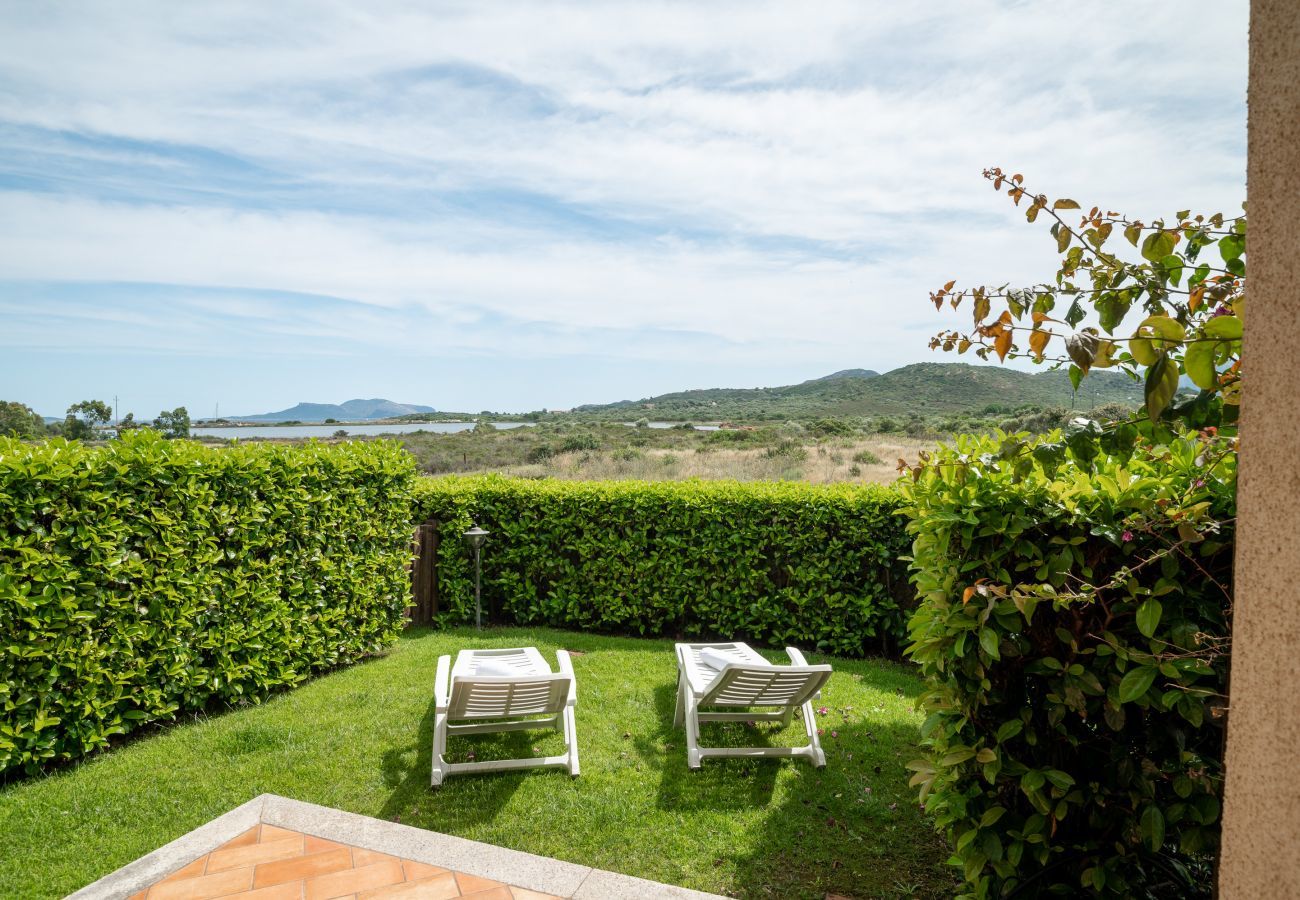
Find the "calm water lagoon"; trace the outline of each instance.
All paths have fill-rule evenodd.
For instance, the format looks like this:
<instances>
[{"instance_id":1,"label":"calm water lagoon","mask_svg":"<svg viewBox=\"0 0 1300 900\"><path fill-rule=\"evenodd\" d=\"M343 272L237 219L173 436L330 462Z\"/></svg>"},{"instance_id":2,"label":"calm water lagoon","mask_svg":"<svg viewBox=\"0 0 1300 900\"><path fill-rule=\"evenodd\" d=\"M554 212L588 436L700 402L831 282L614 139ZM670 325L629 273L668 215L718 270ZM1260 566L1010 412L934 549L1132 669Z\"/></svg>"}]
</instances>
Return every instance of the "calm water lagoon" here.
<instances>
[{"instance_id":1,"label":"calm water lagoon","mask_svg":"<svg viewBox=\"0 0 1300 900\"><path fill-rule=\"evenodd\" d=\"M365 424L352 425L344 424L322 424L296 425L191 427L191 436L198 438L202 437L251 439L266 438L331 438L337 430L344 430L350 435L369 436L423 432L447 434L470 430L475 426L475 422L437 422L431 423ZM520 422L492 422L495 428L503 430L531 426L536 423ZM679 423L663 422L651 422L648 427L660 429L670 428ZM695 429L709 431L718 429L718 425L695 425ZM624 423L632 428L635 423Z\"/></svg>"}]
</instances>

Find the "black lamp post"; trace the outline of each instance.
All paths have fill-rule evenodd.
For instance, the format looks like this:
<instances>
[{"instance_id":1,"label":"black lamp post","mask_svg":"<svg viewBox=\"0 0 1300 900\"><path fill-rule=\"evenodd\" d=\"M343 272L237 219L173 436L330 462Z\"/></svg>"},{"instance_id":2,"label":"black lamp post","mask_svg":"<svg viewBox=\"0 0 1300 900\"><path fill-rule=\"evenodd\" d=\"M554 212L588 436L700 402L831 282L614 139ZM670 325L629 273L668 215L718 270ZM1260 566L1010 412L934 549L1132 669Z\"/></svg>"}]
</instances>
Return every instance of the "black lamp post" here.
<instances>
[{"instance_id":1,"label":"black lamp post","mask_svg":"<svg viewBox=\"0 0 1300 900\"><path fill-rule=\"evenodd\" d=\"M481 528L475 523L472 528L464 532L463 536L474 551L475 568L476 627L481 630L481 549L489 532Z\"/></svg>"}]
</instances>

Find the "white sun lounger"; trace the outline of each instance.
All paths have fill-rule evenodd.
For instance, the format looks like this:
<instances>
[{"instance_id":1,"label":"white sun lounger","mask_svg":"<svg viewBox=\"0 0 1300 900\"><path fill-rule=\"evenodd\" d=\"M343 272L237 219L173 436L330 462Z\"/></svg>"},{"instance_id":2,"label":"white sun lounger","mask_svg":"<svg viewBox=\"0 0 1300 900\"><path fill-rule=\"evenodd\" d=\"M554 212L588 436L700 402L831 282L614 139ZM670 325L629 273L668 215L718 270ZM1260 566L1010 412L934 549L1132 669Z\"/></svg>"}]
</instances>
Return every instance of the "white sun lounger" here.
<instances>
[{"instance_id":1,"label":"white sun lounger","mask_svg":"<svg viewBox=\"0 0 1300 900\"><path fill-rule=\"evenodd\" d=\"M824 767L826 763L818 736L811 703L832 673L830 665L809 665L800 651L792 646L785 649L794 665L780 666L771 664L744 643L677 643L676 648L679 670L678 693L674 725L686 727L689 767L698 770L704 757L805 757L816 767ZM701 722L732 721L778 721L788 726L795 706L800 706L809 744L803 747L707 748L700 745L699 726ZM776 709L758 713L747 710L765 707ZM716 711L729 706L734 711ZM714 711L702 711L706 706Z\"/></svg>"},{"instance_id":2,"label":"white sun lounger","mask_svg":"<svg viewBox=\"0 0 1300 900\"><path fill-rule=\"evenodd\" d=\"M575 721L576 681L567 650L556 651L560 672L555 674L535 647L513 649L460 651L453 668L450 656L441 656L437 663L435 694L436 701L431 780L433 786L441 785L446 775L536 767L564 767L573 776L580 775ZM503 732L553 727L564 734L567 746L564 755L533 758L453 763L445 761L448 735Z\"/></svg>"}]
</instances>

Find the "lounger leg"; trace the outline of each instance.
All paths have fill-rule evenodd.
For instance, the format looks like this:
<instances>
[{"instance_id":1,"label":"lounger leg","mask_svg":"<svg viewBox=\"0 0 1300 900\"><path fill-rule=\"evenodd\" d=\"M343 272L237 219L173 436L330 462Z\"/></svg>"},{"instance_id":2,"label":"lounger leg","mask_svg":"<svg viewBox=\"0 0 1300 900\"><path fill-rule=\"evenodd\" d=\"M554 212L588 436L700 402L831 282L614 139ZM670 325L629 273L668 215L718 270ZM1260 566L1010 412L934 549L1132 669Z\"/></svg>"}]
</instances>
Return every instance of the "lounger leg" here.
<instances>
[{"instance_id":1,"label":"lounger leg","mask_svg":"<svg viewBox=\"0 0 1300 900\"><path fill-rule=\"evenodd\" d=\"M780 721L781 727L786 728L791 724L793 712L793 707L787 705L784 709L783 716Z\"/></svg>"},{"instance_id":2,"label":"lounger leg","mask_svg":"<svg viewBox=\"0 0 1300 900\"><path fill-rule=\"evenodd\" d=\"M687 738L688 764L689 769L701 769L701 759L699 741L699 730L698 707L693 693L687 687L685 691L685 721Z\"/></svg>"},{"instance_id":3,"label":"lounger leg","mask_svg":"<svg viewBox=\"0 0 1300 900\"><path fill-rule=\"evenodd\" d=\"M685 704L685 694L688 689L683 672L679 671L679 678L677 688L677 697L674 718L674 728L680 727L684 724Z\"/></svg>"},{"instance_id":4,"label":"lounger leg","mask_svg":"<svg viewBox=\"0 0 1300 900\"><path fill-rule=\"evenodd\" d=\"M806 701L802 706L802 713L806 731L810 740L811 760L816 768L824 768L826 764L825 754L821 748L811 701Z\"/></svg>"},{"instance_id":5,"label":"lounger leg","mask_svg":"<svg viewBox=\"0 0 1300 900\"><path fill-rule=\"evenodd\" d=\"M578 776L580 772L576 727L575 712L573 706L566 706L563 714L564 732L568 750L569 763L568 769L570 776Z\"/></svg>"},{"instance_id":6,"label":"lounger leg","mask_svg":"<svg viewBox=\"0 0 1300 900\"><path fill-rule=\"evenodd\" d=\"M431 787L437 787L443 783L447 737L447 717L444 712L436 715L432 754L431 775Z\"/></svg>"}]
</instances>

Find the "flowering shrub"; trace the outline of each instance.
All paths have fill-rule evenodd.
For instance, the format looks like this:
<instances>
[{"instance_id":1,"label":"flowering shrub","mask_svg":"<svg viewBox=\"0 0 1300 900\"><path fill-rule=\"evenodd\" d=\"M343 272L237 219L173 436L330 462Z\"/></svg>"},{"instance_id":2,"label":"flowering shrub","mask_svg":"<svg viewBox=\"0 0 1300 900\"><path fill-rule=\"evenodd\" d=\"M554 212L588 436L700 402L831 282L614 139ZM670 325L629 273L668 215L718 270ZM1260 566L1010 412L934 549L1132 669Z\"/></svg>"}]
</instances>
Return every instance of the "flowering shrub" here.
<instances>
[{"instance_id":1,"label":"flowering shrub","mask_svg":"<svg viewBox=\"0 0 1300 900\"><path fill-rule=\"evenodd\" d=\"M973 897L1093 891L1118 896L1190 896L1207 891L1204 868L1217 843L1224 724L1219 714L1228 673L1224 636L1230 614L1231 543L1235 496L1235 456L1207 459L1200 439L1179 439L1123 457L1100 456L1087 469L1073 460L1021 469L998 459L999 438L966 438L940 454L918 479L901 487L909 500L919 607L912 619L909 653L929 679L923 735L928 755L912 764L923 802L949 836Z\"/></svg>"}]
</instances>

